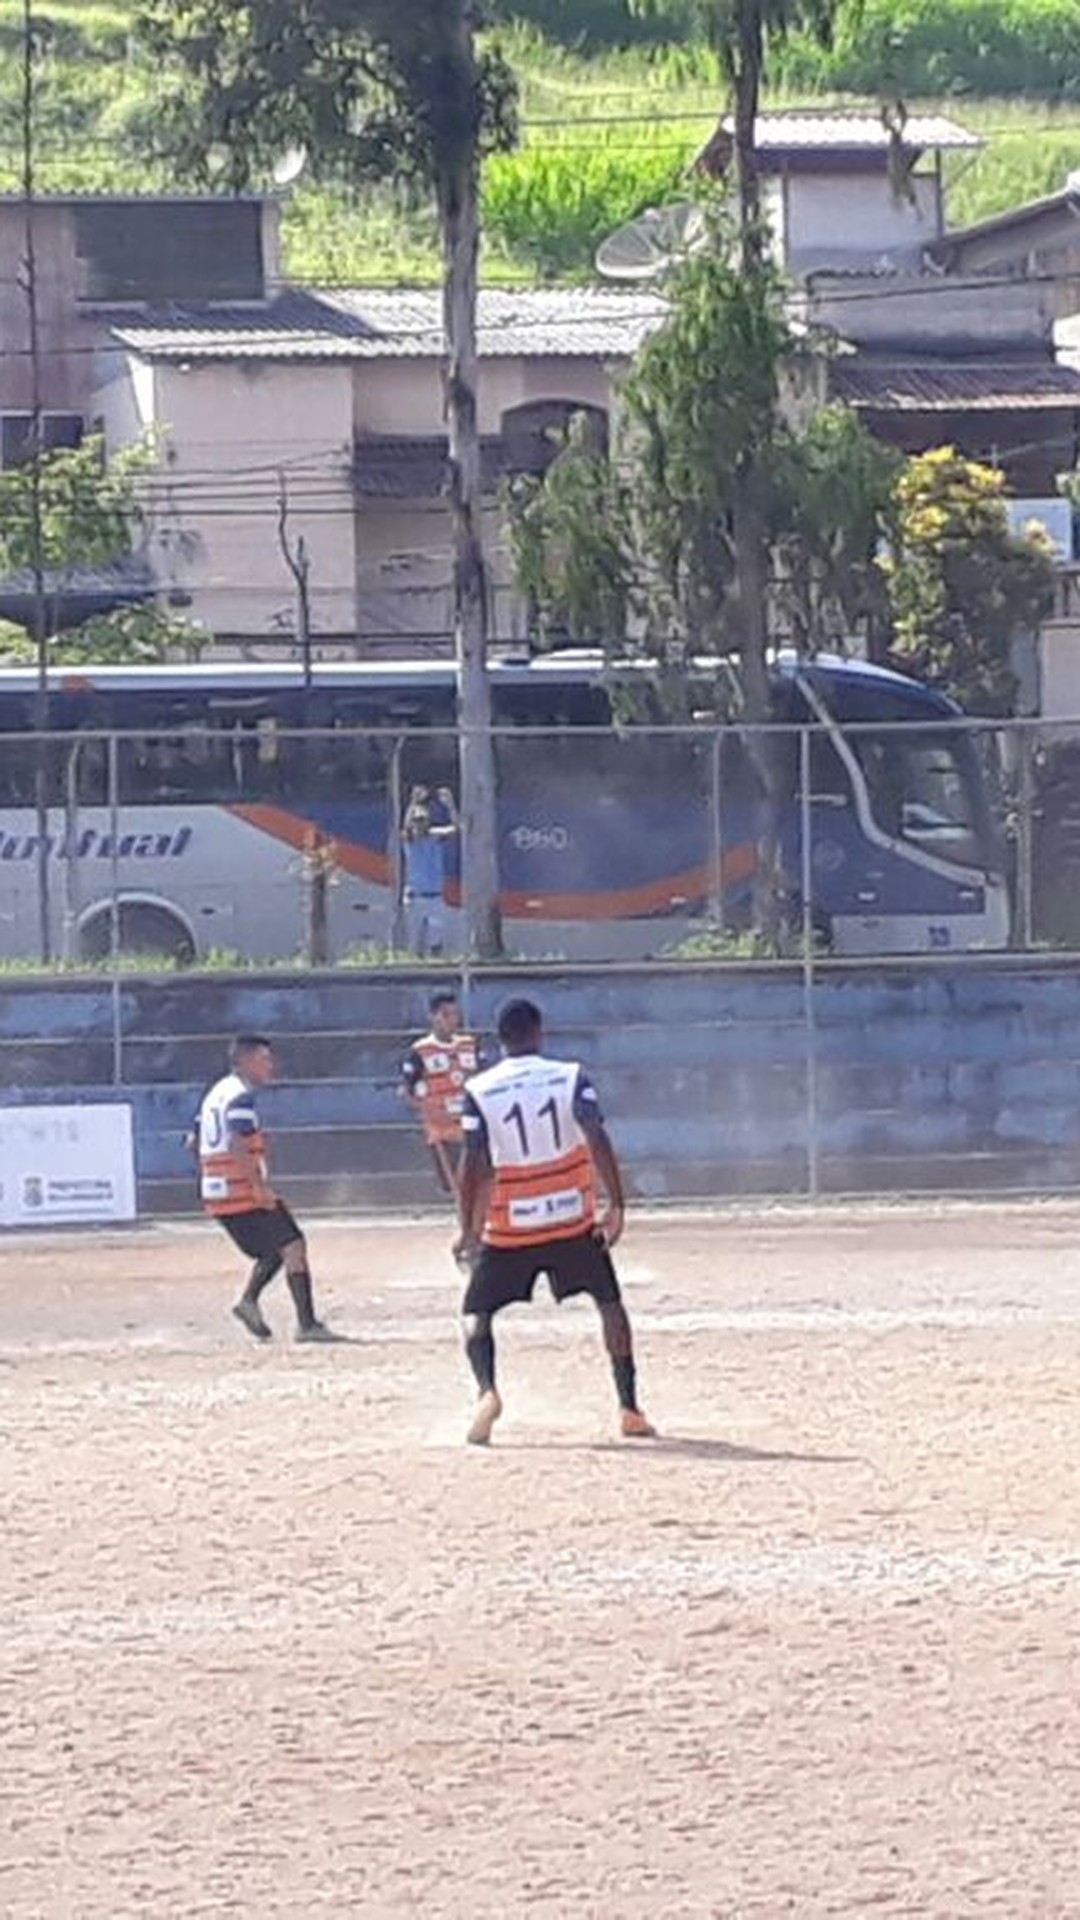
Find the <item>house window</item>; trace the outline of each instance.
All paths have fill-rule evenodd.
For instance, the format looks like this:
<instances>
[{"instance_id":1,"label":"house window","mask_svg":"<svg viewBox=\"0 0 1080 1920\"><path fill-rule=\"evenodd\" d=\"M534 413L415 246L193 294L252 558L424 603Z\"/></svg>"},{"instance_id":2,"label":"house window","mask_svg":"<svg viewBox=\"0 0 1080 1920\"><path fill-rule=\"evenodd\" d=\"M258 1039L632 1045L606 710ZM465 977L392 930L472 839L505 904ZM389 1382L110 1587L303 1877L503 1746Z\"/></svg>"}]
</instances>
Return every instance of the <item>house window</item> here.
<instances>
[{"instance_id":1,"label":"house window","mask_svg":"<svg viewBox=\"0 0 1080 1920\"><path fill-rule=\"evenodd\" d=\"M501 421L506 469L512 474L542 475L555 459L576 416L584 416L587 423L589 446L596 454L605 455L608 447L608 424L606 412L586 403L562 400L546 400L521 405L503 412Z\"/></svg>"},{"instance_id":2,"label":"house window","mask_svg":"<svg viewBox=\"0 0 1080 1920\"><path fill-rule=\"evenodd\" d=\"M27 464L32 454L33 415L29 412L0 413L0 468L7 469ZM83 440L84 424L82 415L52 411L41 414L41 436L43 452L78 448Z\"/></svg>"}]
</instances>

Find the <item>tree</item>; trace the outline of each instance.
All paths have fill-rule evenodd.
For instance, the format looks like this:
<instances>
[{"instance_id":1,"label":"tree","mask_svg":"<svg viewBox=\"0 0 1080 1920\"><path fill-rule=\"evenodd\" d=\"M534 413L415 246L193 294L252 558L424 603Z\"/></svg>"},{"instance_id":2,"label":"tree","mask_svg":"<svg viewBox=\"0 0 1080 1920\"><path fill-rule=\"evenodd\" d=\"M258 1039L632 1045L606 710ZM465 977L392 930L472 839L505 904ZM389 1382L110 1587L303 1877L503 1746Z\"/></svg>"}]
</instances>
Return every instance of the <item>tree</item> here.
<instances>
[{"instance_id":1,"label":"tree","mask_svg":"<svg viewBox=\"0 0 1080 1920\"><path fill-rule=\"evenodd\" d=\"M621 388L613 463L591 453L583 428L573 435L543 481L519 483L514 496L514 543L520 583L537 597L542 619L554 630L564 621L576 638L601 637L613 653L626 645L671 667L668 710L677 705L688 659L737 653L745 632L739 589L735 512L740 484L748 465L756 470L767 510L790 435L778 411L781 372L802 351L788 323L782 279L767 261L751 276L742 275L720 233L713 244L685 263L673 280L668 315L641 348ZM765 705L752 710L754 695L742 673L746 719L766 718Z\"/></svg>"},{"instance_id":2,"label":"tree","mask_svg":"<svg viewBox=\"0 0 1080 1920\"><path fill-rule=\"evenodd\" d=\"M895 544L883 563L895 619L894 662L900 669L944 686L969 712L999 715L1013 712L1017 689L1010 652L1016 639L1033 634L1053 604L1055 570L1051 550L1042 537L1012 533L1006 512L1006 476L944 446L912 459L897 484Z\"/></svg>"},{"instance_id":3,"label":"tree","mask_svg":"<svg viewBox=\"0 0 1080 1920\"><path fill-rule=\"evenodd\" d=\"M312 175L354 195L372 178L399 178L425 185L436 201L442 246L451 511L454 539L455 642L458 661L463 885L469 950L478 957L495 957L501 949L490 694L486 669L490 593L482 545L476 337L480 170L484 152L512 144L515 129L513 79L495 48L477 49L477 0L144 0L140 13L141 34L171 81L148 136L189 179L222 180L214 164L224 154L227 184L238 190L266 178L283 151L303 147Z\"/></svg>"},{"instance_id":4,"label":"tree","mask_svg":"<svg viewBox=\"0 0 1080 1920\"><path fill-rule=\"evenodd\" d=\"M860 635L871 658L880 660L891 646L891 606L878 555L882 541L890 537L895 517L896 487L905 461L900 453L872 436L850 408L835 403L815 413L801 434L792 435L780 467L772 528L780 612L777 624L787 629L797 648L810 650L828 640Z\"/></svg>"},{"instance_id":5,"label":"tree","mask_svg":"<svg viewBox=\"0 0 1080 1920\"><path fill-rule=\"evenodd\" d=\"M44 577L51 629L57 624L58 598L67 578L81 571L108 569L128 556L143 518L136 480L152 461L152 449L145 441L120 450L107 460L103 437L91 434L76 448L32 454L22 463L0 471L0 576L31 575L38 567Z\"/></svg>"},{"instance_id":6,"label":"tree","mask_svg":"<svg viewBox=\"0 0 1080 1920\"><path fill-rule=\"evenodd\" d=\"M704 41L716 55L724 81L733 125L731 156L736 235L734 259L747 286L768 276L768 233L762 219L756 148L756 126L769 52L796 30L806 30L828 43L842 0L634 0L637 12L666 19L686 37ZM733 570L730 600L738 622L739 670L747 719L760 724L768 719L767 624L769 530L768 525L768 477L759 464L757 442L773 438L765 424L748 436L734 468L730 511ZM759 920L769 918L763 880L758 883L756 905ZM764 753L759 768L769 790L774 785ZM778 392L771 395L772 414L777 410Z\"/></svg>"},{"instance_id":7,"label":"tree","mask_svg":"<svg viewBox=\"0 0 1080 1920\"><path fill-rule=\"evenodd\" d=\"M177 619L166 610L152 604L140 603L116 608L90 617L83 624L54 634L47 645L51 664L148 664L181 658L196 661L210 640L207 630L193 623ZM22 628L12 623L0 622L0 664L30 664L35 659L35 640Z\"/></svg>"}]
</instances>

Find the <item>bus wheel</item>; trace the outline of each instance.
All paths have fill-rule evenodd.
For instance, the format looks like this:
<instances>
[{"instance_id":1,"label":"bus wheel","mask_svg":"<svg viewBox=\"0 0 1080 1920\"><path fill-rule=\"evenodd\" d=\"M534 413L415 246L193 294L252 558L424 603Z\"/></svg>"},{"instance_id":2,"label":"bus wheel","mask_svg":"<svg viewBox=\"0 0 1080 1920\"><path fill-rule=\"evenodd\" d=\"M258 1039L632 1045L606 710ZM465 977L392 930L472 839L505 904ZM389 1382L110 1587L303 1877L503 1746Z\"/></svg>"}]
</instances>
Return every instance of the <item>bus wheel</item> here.
<instances>
[{"instance_id":1,"label":"bus wheel","mask_svg":"<svg viewBox=\"0 0 1080 1920\"><path fill-rule=\"evenodd\" d=\"M191 965L196 958L194 940L185 925L165 908L143 902L122 901L119 906L118 951L128 957L143 955L155 959L165 958L181 966ZM113 949L112 913L106 910L91 917L80 930L80 956L87 961L107 961Z\"/></svg>"}]
</instances>

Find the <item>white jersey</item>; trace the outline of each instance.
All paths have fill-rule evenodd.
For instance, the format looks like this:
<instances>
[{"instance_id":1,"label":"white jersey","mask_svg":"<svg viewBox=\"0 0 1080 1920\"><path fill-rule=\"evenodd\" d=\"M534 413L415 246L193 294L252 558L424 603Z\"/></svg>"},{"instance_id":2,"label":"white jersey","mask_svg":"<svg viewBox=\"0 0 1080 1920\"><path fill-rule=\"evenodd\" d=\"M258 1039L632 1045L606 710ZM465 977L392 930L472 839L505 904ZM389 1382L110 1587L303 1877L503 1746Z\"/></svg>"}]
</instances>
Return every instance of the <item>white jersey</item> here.
<instances>
[{"instance_id":1,"label":"white jersey","mask_svg":"<svg viewBox=\"0 0 1080 1920\"><path fill-rule=\"evenodd\" d=\"M552 1060L540 1055L510 1056L468 1081L462 1122L466 1146L485 1146L495 1179L484 1238L495 1246L534 1243L588 1231L596 1217L595 1175L587 1130L590 1123L599 1124L602 1118L596 1094L579 1063Z\"/></svg>"},{"instance_id":2,"label":"white jersey","mask_svg":"<svg viewBox=\"0 0 1080 1920\"><path fill-rule=\"evenodd\" d=\"M250 1159L235 1152L232 1144L238 1136L244 1136L251 1152L262 1158L266 1149L254 1103L254 1091L240 1075L232 1073L216 1082L206 1093L200 1107L197 1126L201 1197L207 1210L219 1216L249 1211L257 1205Z\"/></svg>"}]
</instances>

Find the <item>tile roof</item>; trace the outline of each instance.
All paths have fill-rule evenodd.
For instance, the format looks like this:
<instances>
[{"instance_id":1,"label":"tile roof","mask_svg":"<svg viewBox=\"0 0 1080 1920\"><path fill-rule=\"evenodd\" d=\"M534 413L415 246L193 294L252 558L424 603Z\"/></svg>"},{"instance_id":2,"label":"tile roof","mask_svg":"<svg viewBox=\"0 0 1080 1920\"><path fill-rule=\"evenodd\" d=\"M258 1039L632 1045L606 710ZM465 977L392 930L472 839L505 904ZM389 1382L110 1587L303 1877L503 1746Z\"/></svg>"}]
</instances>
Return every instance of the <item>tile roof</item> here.
<instances>
[{"instance_id":1,"label":"tile roof","mask_svg":"<svg viewBox=\"0 0 1080 1920\"><path fill-rule=\"evenodd\" d=\"M438 290L405 291L350 289L308 292L288 290L262 308L206 305L178 306L161 315L131 315L113 326L120 344L148 359L168 360L441 358L443 350L441 295ZM567 357L628 358L664 317L665 304L657 294L622 290L561 288L523 291L485 290L480 293L478 346L481 357Z\"/></svg>"},{"instance_id":2,"label":"tile roof","mask_svg":"<svg viewBox=\"0 0 1080 1920\"><path fill-rule=\"evenodd\" d=\"M835 394L855 407L889 412L1024 411L1044 409L1080 408L1080 373L1053 362L1010 363L928 364L881 363L858 357L833 366L832 385Z\"/></svg>"},{"instance_id":3,"label":"tile roof","mask_svg":"<svg viewBox=\"0 0 1080 1920\"><path fill-rule=\"evenodd\" d=\"M797 151L887 152L891 136L878 112L845 112L825 108L760 114L755 124L755 142L758 152ZM944 116L909 116L904 125L902 139L905 149L975 150L983 144L980 137ZM732 123L726 119L720 123L730 133Z\"/></svg>"}]
</instances>

